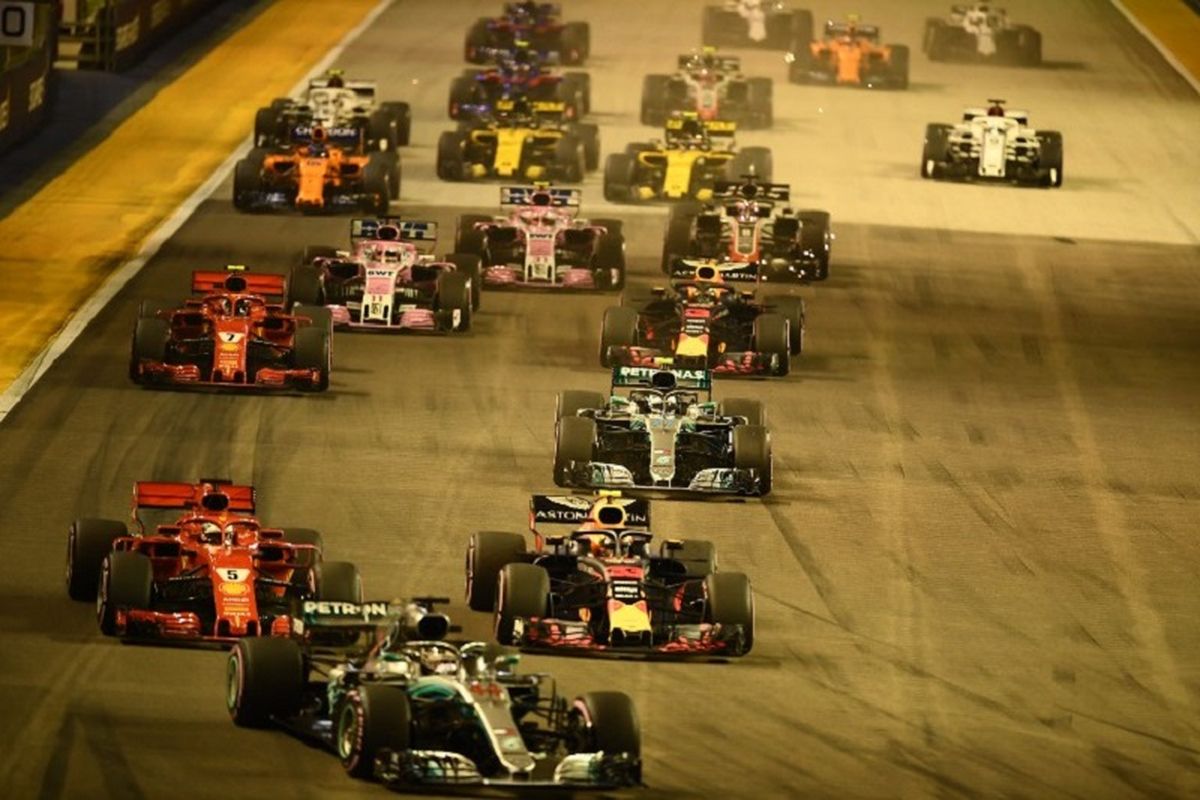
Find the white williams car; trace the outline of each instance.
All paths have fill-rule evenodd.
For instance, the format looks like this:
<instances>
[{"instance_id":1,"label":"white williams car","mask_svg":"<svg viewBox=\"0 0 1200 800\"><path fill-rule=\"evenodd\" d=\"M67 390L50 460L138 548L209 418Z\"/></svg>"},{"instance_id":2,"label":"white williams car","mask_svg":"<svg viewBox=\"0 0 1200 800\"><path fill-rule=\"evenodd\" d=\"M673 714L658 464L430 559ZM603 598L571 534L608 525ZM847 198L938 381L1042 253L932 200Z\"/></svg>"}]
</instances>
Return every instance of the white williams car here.
<instances>
[{"instance_id":1,"label":"white williams car","mask_svg":"<svg viewBox=\"0 0 1200 800\"><path fill-rule=\"evenodd\" d=\"M969 5L956 5L948 18L930 18L926 20L923 50L932 61L974 61L1025 66L1039 66L1042 59L1042 35L1032 27L1011 22L1004 9L988 3L977 3Z\"/></svg>"},{"instance_id":2,"label":"white williams car","mask_svg":"<svg viewBox=\"0 0 1200 800\"><path fill-rule=\"evenodd\" d=\"M990 107L965 108L962 121L954 125L934 123L927 124L920 170L922 177L930 179L989 180L1033 186L1060 187L1063 181L1063 135L1056 131L1037 130L1029 126L1027 112L1004 109L1003 100L989 100Z\"/></svg>"}]
</instances>

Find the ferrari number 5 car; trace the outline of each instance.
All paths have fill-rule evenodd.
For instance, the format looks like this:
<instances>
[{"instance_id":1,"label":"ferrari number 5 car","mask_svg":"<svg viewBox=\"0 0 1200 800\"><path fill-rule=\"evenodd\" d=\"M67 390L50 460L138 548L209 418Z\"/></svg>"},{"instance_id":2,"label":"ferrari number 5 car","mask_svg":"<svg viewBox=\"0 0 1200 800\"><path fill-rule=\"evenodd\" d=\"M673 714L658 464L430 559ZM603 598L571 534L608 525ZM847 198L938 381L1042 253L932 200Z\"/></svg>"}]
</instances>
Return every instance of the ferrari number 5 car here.
<instances>
[{"instance_id":1,"label":"ferrari number 5 car","mask_svg":"<svg viewBox=\"0 0 1200 800\"><path fill-rule=\"evenodd\" d=\"M648 500L621 498L617 492L603 492L596 498L536 495L531 499L530 524L536 545L528 552L523 535L485 531L472 536L467 556L467 597L472 610L493 611L497 640L532 650L635 654L743 656L753 648L754 606L750 582L743 573L718 571L715 545L704 539L667 539L653 550ZM538 525L570 525L567 535L543 533Z\"/></svg>"}]
</instances>

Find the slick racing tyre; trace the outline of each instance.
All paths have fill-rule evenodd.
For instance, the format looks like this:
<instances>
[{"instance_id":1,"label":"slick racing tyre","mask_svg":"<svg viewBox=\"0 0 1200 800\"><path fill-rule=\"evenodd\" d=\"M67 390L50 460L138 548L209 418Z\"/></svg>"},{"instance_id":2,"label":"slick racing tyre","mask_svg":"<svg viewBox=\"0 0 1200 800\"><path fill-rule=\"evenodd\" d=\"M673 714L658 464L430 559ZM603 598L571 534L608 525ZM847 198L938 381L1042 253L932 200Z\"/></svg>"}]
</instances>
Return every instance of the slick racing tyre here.
<instances>
[{"instance_id":1,"label":"slick racing tyre","mask_svg":"<svg viewBox=\"0 0 1200 800\"><path fill-rule=\"evenodd\" d=\"M800 245L802 249L813 254L815 262L809 275L811 280L822 281L828 278L831 254L832 238L830 227L830 213L823 211L800 211L799 215L801 219Z\"/></svg>"},{"instance_id":2,"label":"slick racing tyre","mask_svg":"<svg viewBox=\"0 0 1200 800\"><path fill-rule=\"evenodd\" d=\"M298 329L295 334L293 359L296 369L310 369L319 371L319 378L309 388L313 391L326 391L329 386L332 367L331 334L329 326L317 324L315 319L314 324Z\"/></svg>"},{"instance_id":3,"label":"slick racing tyre","mask_svg":"<svg viewBox=\"0 0 1200 800\"><path fill-rule=\"evenodd\" d=\"M891 56L889 66L890 87L895 89L904 90L909 88L909 72L910 52L908 46L892 44L890 48Z\"/></svg>"},{"instance_id":4,"label":"slick racing tyre","mask_svg":"<svg viewBox=\"0 0 1200 800\"><path fill-rule=\"evenodd\" d=\"M259 109L256 113L254 135L254 146L261 148L273 147L280 137L280 114L278 109L268 107Z\"/></svg>"},{"instance_id":5,"label":"slick racing tyre","mask_svg":"<svg viewBox=\"0 0 1200 800\"><path fill-rule=\"evenodd\" d=\"M745 425L766 427L766 413L761 401L755 399L732 397L723 400L718 403L718 415L726 417L741 417L746 420Z\"/></svg>"},{"instance_id":6,"label":"slick racing tyre","mask_svg":"<svg viewBox=\"0 0 1200 800\"><path fill-rule=\"evenodd\" d=\"M130 379L136 383L142 383L140 368L142 361L161 362L165 360L167 343L169 339L169 324L166 320L156 317L138 318L134 329L130 366Z\"/></svg>"},{"instance_id":7,"label":"slick racing tyre","mask_svg":"<svg viewBox=\"0 0 1200 800\"><path fill-rule=\"evenodd\" d=\"M447 181L461 181L467 179L463 148L465 143L465 135L458 131L445 131L439 137L436 161L436 172L439 179Z\"/></svg>"},{"instance_id":8,"label":"slick racing tyre","mask_svg":"<svg viewBox=\"0 0 1200 800\"><path fill-rule=\"evenodd\" d=\"M315 565L312 570L312 591L315 599L360 604L363 598L361 579L358 569L353 563L338 561L324 561Z\"/></svg>"},{"instance_id":9,"label":"slick racing tyre","mask_svg":"<svg viewBox=\"0 0 1200 800\"><path fill-rule=\"evenodd\" d=\"M613 153L608 155L605 161L603 177L603 186L604 198L610 202L627 202L632 199L632 188L635 165L634 158L627 153Z\"/></svg>"},{"instance_id":10,"label":"slick racing tyre","mask_svg":"<svg viewBox=\"0 0 1200 800\"><path fill-rule=\"evenodd\" d=\"M407 102L383 102L380 107L391 117L395 127L396 139L396 146L406 146L410 144L412 118L410 106Z\"/></svg>"},{"instance_id":11,"label":"slick racing tyre","mask_svg":"<svg viewBox=\"0 0 1200 800\"><path fill-rule=\"evenodd\" d=\"M790 352L792 356L797 356L802 354L805 345L806 311L804 299L800 297L790 296L777 296L769 299L769 307L788 320Z\"/></svg>"},{"instance_id":12,"label":"slick racing tyre","mask_svg":"<svg viewBox=\"0 0 1200 800\"><path fill-rule=\"evenodd\" d=\"M593 220L594 224L603 225L608 231L600 235L592 265L598 274L597 288L604 290L620 290L625 286L626 268L626 245L619 222L608 220Z\"/></svg>"},{"instance_id":13,"label":"slick racing tyre","mask_svg":"<svg viewBox=\"0 0 1200 800\"><path fill-rule=\"evenodd\" d=\"M302 550L296 552L296 556L300 564L310 568L322 560L323 550L323 537L318 531L306 528L283 528L283 541L289 544L311 546L311 550L306 547Z\"/></svg>"},{"instance_id":14,"label":"slick racing tyre","mask_svg":"<svg viewBox=\"0 0 1200 800\"><path fill-rule=\"evenodd\" d=\"M102 563L97 600L97 618L102 633L111 636L117 634L117 611L131 609L145 609L150 606L153 582L153 569L149 558L142 553L125 551L109 552Z\"/></svg>"},{"instance_id":15,"label":"slick racing tyre","mask_svg":"<svg viewBox=\"0 0 1200 800\"><path fill-rule=\"evenodd\" d=\"M663 126L668 115L667 96L667 88L672 76L657 74L644 76L641 101L640 120L642 124L657 127Z\"/></svg>"},{"instance_id":16,"label":"slick racing tyre","mask_svg":"<svg viewBox=\"0 0 1200 800\"><path fill-rule=\"evenodd\" d=\"M338 756L346 772L353 777L367 779L373 776L376 758L381 751L402 752L409 748L412 715L408 696L403 687L364 683L346 695L334 711L334 738Z\"/></svg>"},{"instance_id":17,"label":"slick racing tyre","mask_svg":"<svg viewBox=\"0 0 1200 800\"><path fill-rule=\"evenodd\" d=\"M486 231L475 228L476 223L492 223L492 217L485 215L466 214L459 217L457 227L456 242L454 252L479 256L482 260L485 254L487 238Z\"/></svg>"},{"instance_id":18,"label":"slick racing tyre","mask_svg":"<svg viewBox=\"0 0 1200 800\"><path fill-rule=\"evenodd\" d=\"M261 637L247 637L239 640L230 652L226 672L226 705L231 718L236 725L244 727L264 727L274 717L288 716L299 709L305 676L302 652L297 642L287 638Z\"/></svg>"},{"instance_id":19,"label":"slick racing tyre","mask_svg":"<svg viewBox=\"0 0 1200 800\"><path fill-rule=\"evenodd\" d=\"M740 425L733 428L733 446L734 466L738 468L755 469L760 481L759 495L767 495L772 489L772 461L769 434L765 427L746 425Z\"/></svg>"},{"instance_id":20,"label":"slick racing tyre","mask_svg":"<svg viewBox=\"0 0 1200 800\"><path fill-rule=\"evenodd\" d=\"M705 580L705 589L708 605L707 615L711 623L725 625L741 625L743 631L742 650L736 655L745 655L751 651L753 644L755 618L753 592L748 578L743 573L729 572L719 572L709 575Z\"/></svg>"},{"instance_id":21,"label":"slick racing tyre","mask_svg":"<svg viewBox=\"0 0 1200 800\"><path fill-rule=\"evenodd\" d=\"M447 256L447 260L455 265L457 272L467 277L470 282L470 290L472 311L478 310L481 303L482 288L483 284L481 259L479 255L467 253L455 253Z\"/></svg>"},{"instance_id":22,"label":"slick racing tyre","mask_svg":"<svg viewBox=\"0 0 1200 800\"><path fill-rule=\"evenodd\" d=\"M640 759L641 751L640 724L632 700L623 692L604 691L587 693L575 699L570 713L569 724L575 734L568 738L570 749L574 752L603 752L607 754L629 754L635 761Z\"/></svg>"},{"instance_id":23,"label":"slick racing tyre","mask_svg":"<svg viewBox=\"0 0 1200 800\"><path fill-rule=\"evenodd\" d=\"M118 521L85 518L75 520L68 532L66 578L67 591L70 598L79 601L95 601L97 597L103 562L112 550L113 544L117 538L127 535L126 525Z\"/></svg>"},{"instance_id":24,"label":"slick racing tyre","mask_svg":"<svg viewBox=\"0 0 1200 800\"><path fill-rule=\"evenodd\" d=\"M661 268L664 273L670 275L673 268L673 263L676 259L692 255L692 217L687 214L677 213L672 209L665 231Z\"/></svg>"},{"instance_id":25,"label":"slick racing tyre","mask_svg":"<svg viewBox=\"0 0 1200 800\"><path fill-rule=\"evenodd\" d=\"M375 153L370 156L363 172L362 198L362 207L365 212L381 217L387 216L392 196L390 165L387 158L381 153Z\"/></svg>"},{"instance_id":26,"label":"slick racing tyre","mask_svg":"<svg viewBox=\"0 0 1200 800\"><path fill-rule=\"evenodd\" d=\"M588 462L593 460L594 447L597 429L595 420L587 417L565 416L558 420L556 428L556 442L554 468L554 480L557 486L568 486L568 473L571 462Z\"/></svg>"},{"instance_id":27,"label":"slick racing tyre","mask_svg":"<svg viewBox=\"0 0 1200 800\"><path fill-rule=\"evenodd\" d=\"M559 393L556 399L556 421L568 417L576 417L579 410L588 409L598 409L604 406L605 400L603 393L589 390L566 390Z\"/></svg>"},{"instance_id":28,"label":"slick racing tyre","mask_svg":"<svg viewBox=\"0 0 1200 800\"><path fill-rule=\"evenodd\" d=\"M475 533L471 536L466 559L466 598L469 606L473 611L491 612L495 610L500 571L508 564L520 561L526 552L525 540L521 534L488 531Z\"/></svg>"},{"instance_id":29,"label":"slick racing tyre","mask_svg":"<svg viewBox=\"0 0 1200 800\"><path fill-rule=\"evenodd\" d=\"M287 308L293 308L297 305L320 305L323 299L321 271L312 264L312 259L317 256L312 252L315 248L305 247L302 263L293 266L289 274L286 288ZM328 257L321 251L321 257Z\"/></svg>"},{"instance_id":30,"label":"slick racing tyre","mask_svg":"<svg viewBox=\"0 0 1200 800\"><path fill-rule=\"evenodd\" d=\"M585 170L589 172L596 170L599 166L600 160L600 142L598 126L592 123L579 123L573 126L573 135L583 143Z\"/></svg>"},{"instance_id":31,"label":"slick racing tyre","mask_svg":"<svg viewBox=\"0 0 1200 800\"><path fill-rule=\"evenodd\" d=\"M616 306L606 309L603 316L599 357L601 366L608 368L614 365L610 357L610 348L632 347L637 345L639 315L635 309L621 306Z\"/></svg>"},{"instance_id":32,"label":"slick racing tyre","mask_svg":"<svg viewBox=\"0 0 1200 800\"><path fill-rule=\"evenodd\" d=\"M753 324L753 333L754 349L758 352L774 356L776 363L773 375L784 376L790 372L790 358L791 352L790 327L787 319L781 315L773 313L764 313L755 318Z\"/></svg>"},{"instance_id":33,"label":"slick racing tyre","mask_svg":"<svg viewBox=\"0 0 1200 800\"><path fill-rule=\"evenodd\" d=\"M443 317L443 324L450 330L464 332L470 329L472 321L473 300L471 278L456 271L452 272L445 271L438 276L436 304L438 313Z\"/></svg>"},{"instance_id":34,"label":"slick racing tyre","mask_svg":"<svg viewBox=\"0 0 1200 800\"><path fill-rule=\"evenodd\" d=\"M495 638L501 645L514 645L519 637L514 629L517 620L546 617L550 591L550 580L547 571L541 566L522 563L511 563L504 566L499 573L497 588L495 618Z\"/></svg>"},{"instance_id":35,"label":"slick racing tyre","mask_svg":"<svg viewBox=\"0 0 1200 800\"><path fill-rule=\"evenodd\" d=\"M583 181L586 170L587 158L584 144L581 139L573 135L563 135L555 144L554 151L554 157L555 170L560 180L570 183L577 183Z\"/></svg>"},{"instance_id":36,"label":"slick racing tyre","mask_svg":"<svg viewBox=\"0 0 1200 800\"><path fill-rule=\"evenodd\" d=\"M564 26L561 38L560 55L563 64L569 66L582 65L590 55L590 25L586 22L569 22Z\"/></svg>"},{"instance_id":37,"label":"slick racing tyre","mask_svg":"<svg viewBox=\"0 0 1200 800\"><path fill-rule=\"evenodd\" d=\"M921 177L928 179L940 178L942 174L942 166L947 158L951 126L943 124L931 123L926 126L920 171Z\"/></svg>"},{"instance_id":38,"label":"slick racing tyre","mask_svg":"<svg viewBox=\"0 0 1200 800\"><path fill-rule=\"evenodd\" d=\"M243 158L237 162L235 166L232 198L234 207L244 212L253 209L255 200L262 190L262 166L261 161L255 161L249 158Z\"/></svg>"},{"instance_id":39,"label":"slick racing tyre","mask_svg":"<svg viewBox=\"0 0 1200 800\"><path fill-rule=\"evenodd\" d=\"M1062 134L1056 131L1043 131L1038 134L1040 142L1039 167L1044 172L1043 185L1049 187L1061 187L1063 180L1063 141Z\"/></svg>"},{"instance_id":40,"label":"slick racing tyre","mask_svg":"<svg viewBox=\"0 0 1200 800\"><path fill-rule=\"evenodd\" d=\"M773 124L773 83L770 78L754 77L748 80L748 127L761 128L770 128Z\"/></svg>"}]
</instances>

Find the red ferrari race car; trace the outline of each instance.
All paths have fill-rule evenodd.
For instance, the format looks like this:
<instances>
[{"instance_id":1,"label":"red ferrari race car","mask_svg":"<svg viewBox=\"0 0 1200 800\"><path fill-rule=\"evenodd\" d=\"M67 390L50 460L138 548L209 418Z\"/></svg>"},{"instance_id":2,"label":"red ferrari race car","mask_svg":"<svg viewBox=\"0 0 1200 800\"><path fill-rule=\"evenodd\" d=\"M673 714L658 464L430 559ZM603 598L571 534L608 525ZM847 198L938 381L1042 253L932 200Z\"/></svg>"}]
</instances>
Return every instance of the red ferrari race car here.
<instances>
[{"instance_id":1,"label":"red ferrari race car","mask_svg":"<svg viewBox=\"0 0 1200 800\"><path fill-rule=\"evenodd\" d=\"M601 366L655 366L665 358L678 368L707 369L717 374L749 376L783 376L789 374L792 360L803 352L806 314L803 298L783 295L760 297L750 291L736 291L726 283L717 261L681 261L676 274L682 276L684 267L694 270L691 276L674 280L670 288L656 287L648 293L624 294L621 306L608 308L602 320L600 354Z\"/></svg>"},{"instance_id":2,"label":"red ferrari race car","mask_svg":"<svg viewBox=\"0 0 1200 800\"><path fill-rule=\"evenodd\" d=\"M185 300L182 306L150 300L142 301L133 335L129 377L136 383L149 386L215 387L225 389L297 389L320 392L328 388L331 369L331 331L328 312L320 308L298 308L291 314L268 298L282 299L286 289L283 276L246 273L244 267L233 265L224 272L193 272L192 289L199 297Z\"/></svg>"},{"instance_id":3,"label":"red ferrari race car","mask_svg":"<svg viewBox=\"0 0 1200 800\"><path fill-rule=\"evenodd\" d=\"M439 259L432 254L437 240L437 223L386 218L352 220L349 251L326 246L306 246L301 263L293 268L288 284L288 301L294 308L311 309L311 304L324 306L323 312L331 315L333 326L398 332L437 333L469 331L474 311L479 307L481 286L480 259L477 254L451 254Z\"/></svg>"},{"instance_id":4,"label":"red ferrari race car","mask_svg":"<svg viewBox=\"0 0 1200 800\"><path fill-rule=\"evenodd\" d=\"M95 602L101 632L125 638L176 642L231 644L242 636L289 635L293 604L306 599L361 603L361 584L357 568L348 562L323 561L323 540L317 530L266 528L255 517L256 497L254 487L206 478L198 483L138 482L134 485L130 525L106 519L77 519L68 534L66 585L71 599ZM156 524L148 525L142 516L158 511Z\"/></svg>"},{"instance_id":5,"label":"red ferrari race car","mask_svg":"<svg viewBox=\"0 0 1200 800\"><path fill-rule=\"evenodd\" d=\"M536 184L532 186L510 186L501 188L501 207L509 211L506 215L493 217L470 215L460 216L456 249L463 253L477 254L483 261L483 282L487 287L600 290L620 289L625 281L625 242L620 221L609 219L586 220L578 216L582 194L580 190Z\"/></svg>"},{"instance_id":6,"label":"red ferrari race car","mask_svg":"<svg viewBox=\"0 0 1200 800\"><path fill-rule=\"evenodd\" d=\"M596 497L534 495L530 503L530 527L535 539L533 552L527 551L525 538L518 533L482 532L471 536L466 562L467 601L474 611L493 611L498 642L531 650L560 650L631 654L743 656L752 650L754 630L754 601L749 579L742 573L717 571L715 546L707 540L665 540L655 553L651 548L649 500L620 497L619 492L602 492ZM538 524L570 525L570 534L543 534Z\"/></svg>"}]
</instances>

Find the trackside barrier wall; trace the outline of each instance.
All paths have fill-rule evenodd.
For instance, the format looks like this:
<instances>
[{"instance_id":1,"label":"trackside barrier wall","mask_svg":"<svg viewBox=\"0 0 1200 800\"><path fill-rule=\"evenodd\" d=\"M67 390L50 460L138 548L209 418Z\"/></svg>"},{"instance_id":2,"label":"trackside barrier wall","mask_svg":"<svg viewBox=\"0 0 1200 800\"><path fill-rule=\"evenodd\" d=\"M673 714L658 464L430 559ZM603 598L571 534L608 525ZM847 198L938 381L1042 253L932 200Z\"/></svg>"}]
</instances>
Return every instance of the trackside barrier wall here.
<instances>
[{"instance_id":1,"label":"trackside barrier wall","mask_svg":"<svg viewBox=\"0 0 1200 800\"><path fill-rule=\"evenodd\" d=\"M58 15L57 3L43 0L35 5L34 42L33 47L0 47L0 152L4 151L34 131L43 122L49 103L52 86L52 66L55 57Z\"/></svg>"},{"instance_id":2,"label":"trackside barrier wall","mask_svg":"<svg viewBox=\"0 0 1200 800\"><path fill-rule=\"evenodd\" d=\"M62 44L59 66L120 71L136 63L149 49L158 44L199 15L217 5L220 0L66 0L61 28Z\"/></svg>"}]
</instances>

